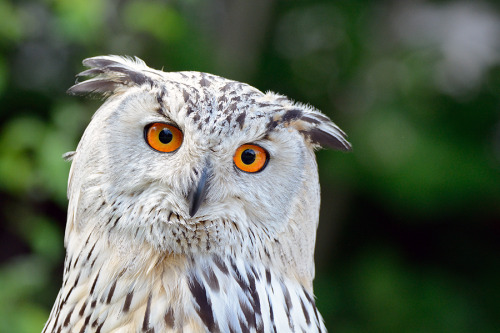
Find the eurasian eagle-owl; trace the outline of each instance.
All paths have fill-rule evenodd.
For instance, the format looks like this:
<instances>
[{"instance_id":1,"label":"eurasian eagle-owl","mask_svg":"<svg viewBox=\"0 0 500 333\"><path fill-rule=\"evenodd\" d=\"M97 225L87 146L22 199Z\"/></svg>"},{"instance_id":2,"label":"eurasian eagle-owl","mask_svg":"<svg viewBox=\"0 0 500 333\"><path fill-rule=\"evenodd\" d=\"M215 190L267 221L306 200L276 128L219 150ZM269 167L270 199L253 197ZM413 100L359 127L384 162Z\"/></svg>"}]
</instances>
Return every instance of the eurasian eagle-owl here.
<instances>
[{"instance_id":1,"label":"eurasian eagle-owl","mask_svg":"<svg viewBox=\"0 0 500 333\"><path fill-rule=\"evenodd\" d=\"M314 247L319 214L320 194L314 149L322 145L343 151L351 149L343 132L318 110L273 93L264 93L246 84L199 72L166 72L150 69L141 60L110 56L102 56L84 60L84 65L91 68L78 75L93 77L69 88L71 94L101 94L107 97L105 103L96 111L75 152L68 153L67 158L72 160L68 189L69 204L65 240L67 252L62 286L43 332L322 332L326 329L314 301L312 283L314 276Z\"/></svg>"}]
</instances>

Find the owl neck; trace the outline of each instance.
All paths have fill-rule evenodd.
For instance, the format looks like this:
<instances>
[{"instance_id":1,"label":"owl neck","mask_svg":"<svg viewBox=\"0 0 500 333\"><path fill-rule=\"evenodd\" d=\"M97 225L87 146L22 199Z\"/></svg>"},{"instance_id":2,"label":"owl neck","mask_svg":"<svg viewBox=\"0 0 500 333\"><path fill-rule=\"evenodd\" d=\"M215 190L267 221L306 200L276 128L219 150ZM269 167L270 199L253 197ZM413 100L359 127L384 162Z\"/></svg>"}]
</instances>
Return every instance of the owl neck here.
<instances>
[{"instance_id":1,"label":"owl neck","mask_svg":"<svg viewBox=\"0 0 500 333\"><path fill-rule=\"evenodd\" d=\"M141 246L114 244L100 235L91 233L85 238L80 236L81 242L69 247L65 265L64 282L45 331L72 331L90 332L98 330L103 332L121 329L132 331L168 332L176 330L198 332L236 331L243 330L272 331L273 327L279 331L324 331L322 320L316 308L311 291L297 280L257 257L253 260L242 259L228 254L161 254L150 246Z\"/></svg>"}]
</instances>

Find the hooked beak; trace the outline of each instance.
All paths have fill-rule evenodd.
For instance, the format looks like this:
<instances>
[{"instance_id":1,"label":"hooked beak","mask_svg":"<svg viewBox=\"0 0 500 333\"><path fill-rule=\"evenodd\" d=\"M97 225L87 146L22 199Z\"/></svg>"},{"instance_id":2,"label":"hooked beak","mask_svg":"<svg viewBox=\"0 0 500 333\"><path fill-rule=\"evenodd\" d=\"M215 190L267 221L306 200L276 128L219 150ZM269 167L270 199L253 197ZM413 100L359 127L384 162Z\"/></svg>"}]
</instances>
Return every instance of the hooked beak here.
<instances>
[{"instance_id":1,"label":"hooked beak","mask_svg":"<svg viewBox=\"0 0 500 333\"><path fill-rule=\"evenodd\" d=\"M197 185L193 187L188 195L189 209L189 213L190 217L194 216L203 202L206 196L209 183L207 180L210 173L210 170L207 164L203 169Z\"/></svg>"}]
</instances>

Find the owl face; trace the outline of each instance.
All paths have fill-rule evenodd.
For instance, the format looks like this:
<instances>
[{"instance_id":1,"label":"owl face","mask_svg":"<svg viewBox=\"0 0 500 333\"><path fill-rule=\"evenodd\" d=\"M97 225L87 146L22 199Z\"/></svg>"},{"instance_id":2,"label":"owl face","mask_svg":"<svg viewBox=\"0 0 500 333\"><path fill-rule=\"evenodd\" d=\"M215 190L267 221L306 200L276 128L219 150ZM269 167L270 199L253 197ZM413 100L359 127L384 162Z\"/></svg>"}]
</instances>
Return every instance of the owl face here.
<instances>
[{"instance_id":1,"label":"owl face","mask_svg":"<svg viewBox=\"0 0 500 333\"><path fill-rule=\"evenodd\" d=\"M216 251L222 248L238 248L250 243L276 240L288 229L311 222L315 231L319 204L319 190L313 149L323 145L346 151L350 147L341 130L317 110L292 102L286 98L272 93L263 93L249 85L208 74L195 72L167 73L150 69L143 62L116 57L99 57L86 60L85 65L92 67L81 75L95 77L75 85L68 91L75 94L101 93L109 97L94 116L74 155L69 194L78 193L78 200L86 203L89 216L107 216L95 219L83 219L88 223L107 223L108 228L116 228L118 241L146 241L162 251L184 252L195 251ZM299 210L311 210L310 217Z\"/></svg>"}]
</instances>

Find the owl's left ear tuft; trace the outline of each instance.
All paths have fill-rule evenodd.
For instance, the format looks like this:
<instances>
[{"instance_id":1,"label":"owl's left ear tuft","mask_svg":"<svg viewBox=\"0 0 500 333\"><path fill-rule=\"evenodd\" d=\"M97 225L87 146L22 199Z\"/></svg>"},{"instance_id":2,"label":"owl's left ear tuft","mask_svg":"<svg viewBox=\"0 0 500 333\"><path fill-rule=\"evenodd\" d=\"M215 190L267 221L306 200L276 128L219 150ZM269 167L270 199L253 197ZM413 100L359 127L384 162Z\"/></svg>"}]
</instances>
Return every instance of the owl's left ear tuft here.
<instances>
[{"instance_id":1,"label":"owl's left ear tuft","mask_svg":"<svg viewBox=\"0 0 500 333\"><path fill-rule=\"evenodd\" d=\"M85 59L82 64L90 68L77 75L77 78L88 76L93 78L80 82L78 82L67 90L68 93L74 95L88 95L97 94L107 96L134 85L139 86L146 83L152 84L152 79L143 70L149 70L153 72L143 61L138 58L134 59L111 55L109 56L101 56Z\"/></svg>"},{"instance_id":2,"label":"owl's left ear tuft","mask_svg":"<svg viewBox=\"0 0 500 333\"><path fill-rule=\"evenodd\" d=\"M283 123L285 127L291 127L295 129L304 136L304 137L314 148L321 147L329 148L342 151L351 151L351 145L346 139L346 134L326 116L319 111L307 105L294 104L293 107L283 110L278 119L274 119L272 127L280 123Z\"/></svg>"},{"instance_id":3,"label":"owl's left ear tuft","mask_svg":"<svg viewBox=\"0 0 500 333\"><path fill-rule=\"evenodd\" d=\"M76 151L71 151L64 153L62 156L62 158L66 161L72 161L76 153Z\"/></svg>"}]
</instances>

